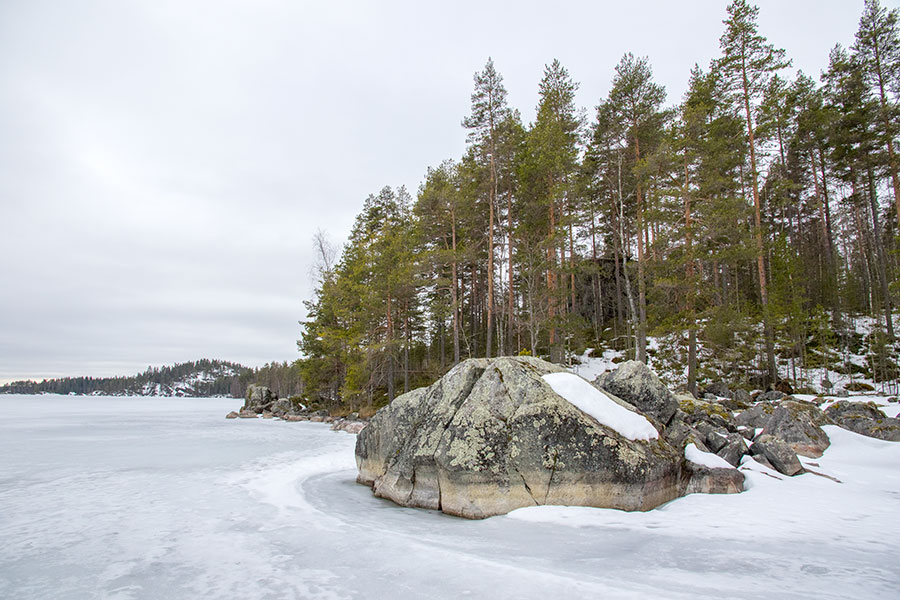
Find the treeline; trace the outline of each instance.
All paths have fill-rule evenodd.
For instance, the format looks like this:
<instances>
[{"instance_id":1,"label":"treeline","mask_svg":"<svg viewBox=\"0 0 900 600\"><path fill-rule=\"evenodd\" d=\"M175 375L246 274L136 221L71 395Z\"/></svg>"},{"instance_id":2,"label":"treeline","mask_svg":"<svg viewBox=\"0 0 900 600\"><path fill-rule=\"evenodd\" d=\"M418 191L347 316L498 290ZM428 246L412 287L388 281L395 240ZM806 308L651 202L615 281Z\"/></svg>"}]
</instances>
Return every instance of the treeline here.
<instances>
[{"instance_id":1,"label":"treeline","mask_svg":"<svg viewBox=\"0 0 900 600\"><path fill-rule=\"evenodd\" d=\"M144 396L181 396L200 397L223 396L242 398L248 385L255 383L269 387L282 397L301 394L303 387L295 364L273 362L255 369L227 361L202 359L177 364L173 366L151 367L136 376L103 378L83 377L73 377L32 381L17 381L0 387L0 393L11 394L67 394L86 395L93 394L119 396L133 395Z\"/></svg>"},{"instance_id":2,"label":"treeline","mask_svg":"<svg viewBox=\"0 0 900 600\"><path fill-rule=\"evenodd\" d=\"M327 402L357 405L389 401L399 392L431 381L462 358L527 352L561 362L587 347L616 347L646 362L648 336L677 334L688 389L695 392L703 374L697 347L706 348L728 376L764 385L822 363L846 346L848 316L863 314L876 318L871 344L881 362L876 376L897 378L892 313L897 286L900 204L897 151L900 62L899 13L867 0L853 47L835 46L819 82L805 74L785 78L790 60L757 30L758 8L737 0L727 8L719 58L691 70L685 97L667 106L665 89L654 81L649 59L625 54L613 72L609 96L601 99L590 122L573 101L578 85L558 60L545 67L534 120L528 124L508 104L502 78L491 59L475 77L470 114L461 123L469 134L466 154L429 169L414 199L405 188L386 188L366 199L339 260L322 234L316 235L319 280L298 345L303 357L298 363L308 394Z\"/></svg>"}]
</instances>

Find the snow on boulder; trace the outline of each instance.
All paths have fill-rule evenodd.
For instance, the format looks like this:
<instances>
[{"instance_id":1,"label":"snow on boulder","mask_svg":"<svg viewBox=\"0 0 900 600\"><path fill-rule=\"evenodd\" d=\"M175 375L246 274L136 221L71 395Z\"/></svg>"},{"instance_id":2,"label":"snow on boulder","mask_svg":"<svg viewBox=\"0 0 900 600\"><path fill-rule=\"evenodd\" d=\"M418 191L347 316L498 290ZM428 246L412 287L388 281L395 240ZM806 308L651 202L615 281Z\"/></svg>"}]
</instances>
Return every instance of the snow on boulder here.
<instances>
[{"instance_id":1,"label":"snow on boulder","mask_svg":"<svg viewBox=\"0 0 900 600\"><path fill-rule=\"evenodd\" d=\"M658 432L645 417L624 407L613 400L604 392L595 388L582 378L571 373L552 373L542 376L554 391L582 411L594 418L601 424L611 428L631 441L658 439Z\"/></svg>"},{"instance_id":2,"label":"snow on boulder","mask_svg":"<svg viewBox=\"0 0 900 600\"><path fill-rule=\"evenodd\" d=\"M700 450L695 444L690 443L685 447L684 454L690 474L690 478L685 494L698 493L719 494L738 493L744 490L744 475L725 460L717 455Z\"/></svg>"},{"instance_id":3,"label":"snow on boulder","mask_svg":"<svg viewBox=\"0 0 900 600\"><path fill-rule=\"evenodd\" d=\"M643 413L657 420L664 425L668 424L679 407L676 397L644 363L631 360L623 363L614 371L607 373L595 380L594 385L599 388L608 392L630 404Z\"/></svg>"},{"instance_id":4,"label":"snow on boulder","mask_svg":"<svg viewBox=\"0 0 900 600\"><path fill-rule=\"evenodd\" d=\"M693 443L689 443L685 448L685 458L692 463L709 468L723 468L730 469L735 468L730 463L715 454L702 451Z\"/></svg>"}]
</instances>

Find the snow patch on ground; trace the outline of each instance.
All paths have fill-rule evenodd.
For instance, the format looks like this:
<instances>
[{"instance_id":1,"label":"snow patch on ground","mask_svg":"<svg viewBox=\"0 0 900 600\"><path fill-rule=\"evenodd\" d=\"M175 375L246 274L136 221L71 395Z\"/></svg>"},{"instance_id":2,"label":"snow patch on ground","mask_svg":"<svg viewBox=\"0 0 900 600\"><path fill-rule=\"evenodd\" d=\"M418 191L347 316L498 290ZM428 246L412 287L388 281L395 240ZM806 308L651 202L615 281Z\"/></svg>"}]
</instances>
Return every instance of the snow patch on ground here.
<instances>
[{"instance_id":1,"label":"snow patch on ground","mask_svg":"<svg viewBox=\"0 0 900 600\"><path fill-rule=\"evenodd\" d=\"M644 416L629 410L618 404L602 392L577 375L570 373L551 373L542 377L550 385L553 390L580 410L592 417L602 424L613 429L623 436L631 440L649 440L658 438L658 432Z\"/></svg>"},{"instance_id":2,"label":"snow patch on ground","mask_svg":"<svg viewBox=\"0 0 900 600\"><path fill-rule=\"evenodd\" d=\"M615 370L618 366L617 361L622 361L624 358L624 352L611 349L605 349L600 356L590 356L595 350L589 347L583 354L576 357L573 365L570 370L588 381L593 381L601 375L607 372Z\"/></svg>"}]
</instances>

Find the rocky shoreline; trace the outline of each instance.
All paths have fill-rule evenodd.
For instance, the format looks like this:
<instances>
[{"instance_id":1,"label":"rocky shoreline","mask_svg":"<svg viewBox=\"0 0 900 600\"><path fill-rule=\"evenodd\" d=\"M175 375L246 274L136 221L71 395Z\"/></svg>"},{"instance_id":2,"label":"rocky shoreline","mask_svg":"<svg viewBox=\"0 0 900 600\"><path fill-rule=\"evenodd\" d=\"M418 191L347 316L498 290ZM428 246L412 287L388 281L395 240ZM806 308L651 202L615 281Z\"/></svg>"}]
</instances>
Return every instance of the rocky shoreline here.
<instances>
[{"instance_id":1,"label":"rocky shoreline","mask_svg":"<svg viewBox=\"0 0 900 600\"><path fill-rule=\"evenodd\" d=\"M749 393L711 384L699 398L671 392L647 366L631 360L589 383L557 365L529 357L465 360L432 385L406 393L365 421L357 413L334 418L325 410L310 410L299 402L279 398L267 387L251 386L241 410L229 412L226 418L257 418L330 423L332 430L358 434L356 450L359 483L370 486L375 494L403 506L428 508L463 517L482 518L528 506L552 504L602 507L644 511L692 493L726 494L743 492L745 471L764 468L789 478L811 472L799 460L820 458L831 443L822 426L833 425L877 439L900 442L900 419L887 417L875 403L817 397L810 401L779 390ZM621 423L622 414L645 423L643 435L637 436Z\"/></svg>"},{"instance_id":2,"label":"rocky shoreline","mask_svg":"<svg viewBox=\"0 0 900 600\"><path fill-rule=\"evenodd\" d=\"M248 387L244 405L237 411L231 411L226 415L226 419L248 419L253 418L274 419L292 422L307 422L330 423L332 430L358 434L369 422L359 417L358 413L353 413L346 417L335 417L330 415L328 411L323 409L311 411L303 404L279 397L270 389L263 386L252 385Z\"/></svg>"},{"instance_id":3,"label":"rocky shoreline","mask_svg":"<svg viewBox=\"0 0 900 600\"><path fill-rule=\"evenodd\" d=\"M432 386L409 392L378 412L357 439L358 482L371 487L375 495L405 506L428 508L463 517L482 518L528 506L552 504L647 510L684 495L695 493L738 493L743 491L744 470L764 467L788 477L808 472L797 457L819 458L831 442L821 426L834 425L884 440L900 440L900 420L886 417L875 405L841 400L821 409L823 401L807 402L778 391L756 394L707 395L703 400L671 393L645 365L630 360L592 382L600 412L598 416L575 406L548 384L548 378L564 372L561 367L530 357L465 360ZM613 407L623 407L651 423L656 435L633 439L609 417Z\"/></svg>"}]
</instances>

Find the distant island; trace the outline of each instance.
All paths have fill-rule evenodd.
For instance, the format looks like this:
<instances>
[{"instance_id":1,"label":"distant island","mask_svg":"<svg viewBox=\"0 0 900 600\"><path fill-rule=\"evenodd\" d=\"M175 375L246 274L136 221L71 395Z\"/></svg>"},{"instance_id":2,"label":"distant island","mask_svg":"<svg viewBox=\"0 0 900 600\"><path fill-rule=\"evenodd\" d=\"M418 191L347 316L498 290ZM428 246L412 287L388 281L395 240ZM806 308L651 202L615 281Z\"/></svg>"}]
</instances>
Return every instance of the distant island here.
<instances>
[{"instance_id":1,"label":"distant island","mask_svg":"<svg viewBox=\"0 0 900 600\"><path fill-rule=\"evenodd\" d=\"M160 367L149 367L138 375L100 378L82 376L50 379L17 381L0 386L0 394L44 394L181 397L207 397L220 396L241 398L249 385L256 383L272 388L281 396L286 397L299 394L302 389L294 364L273 362L258 368L252 368L230 361L202 359Z\"/></svg>"}]
</instances>

